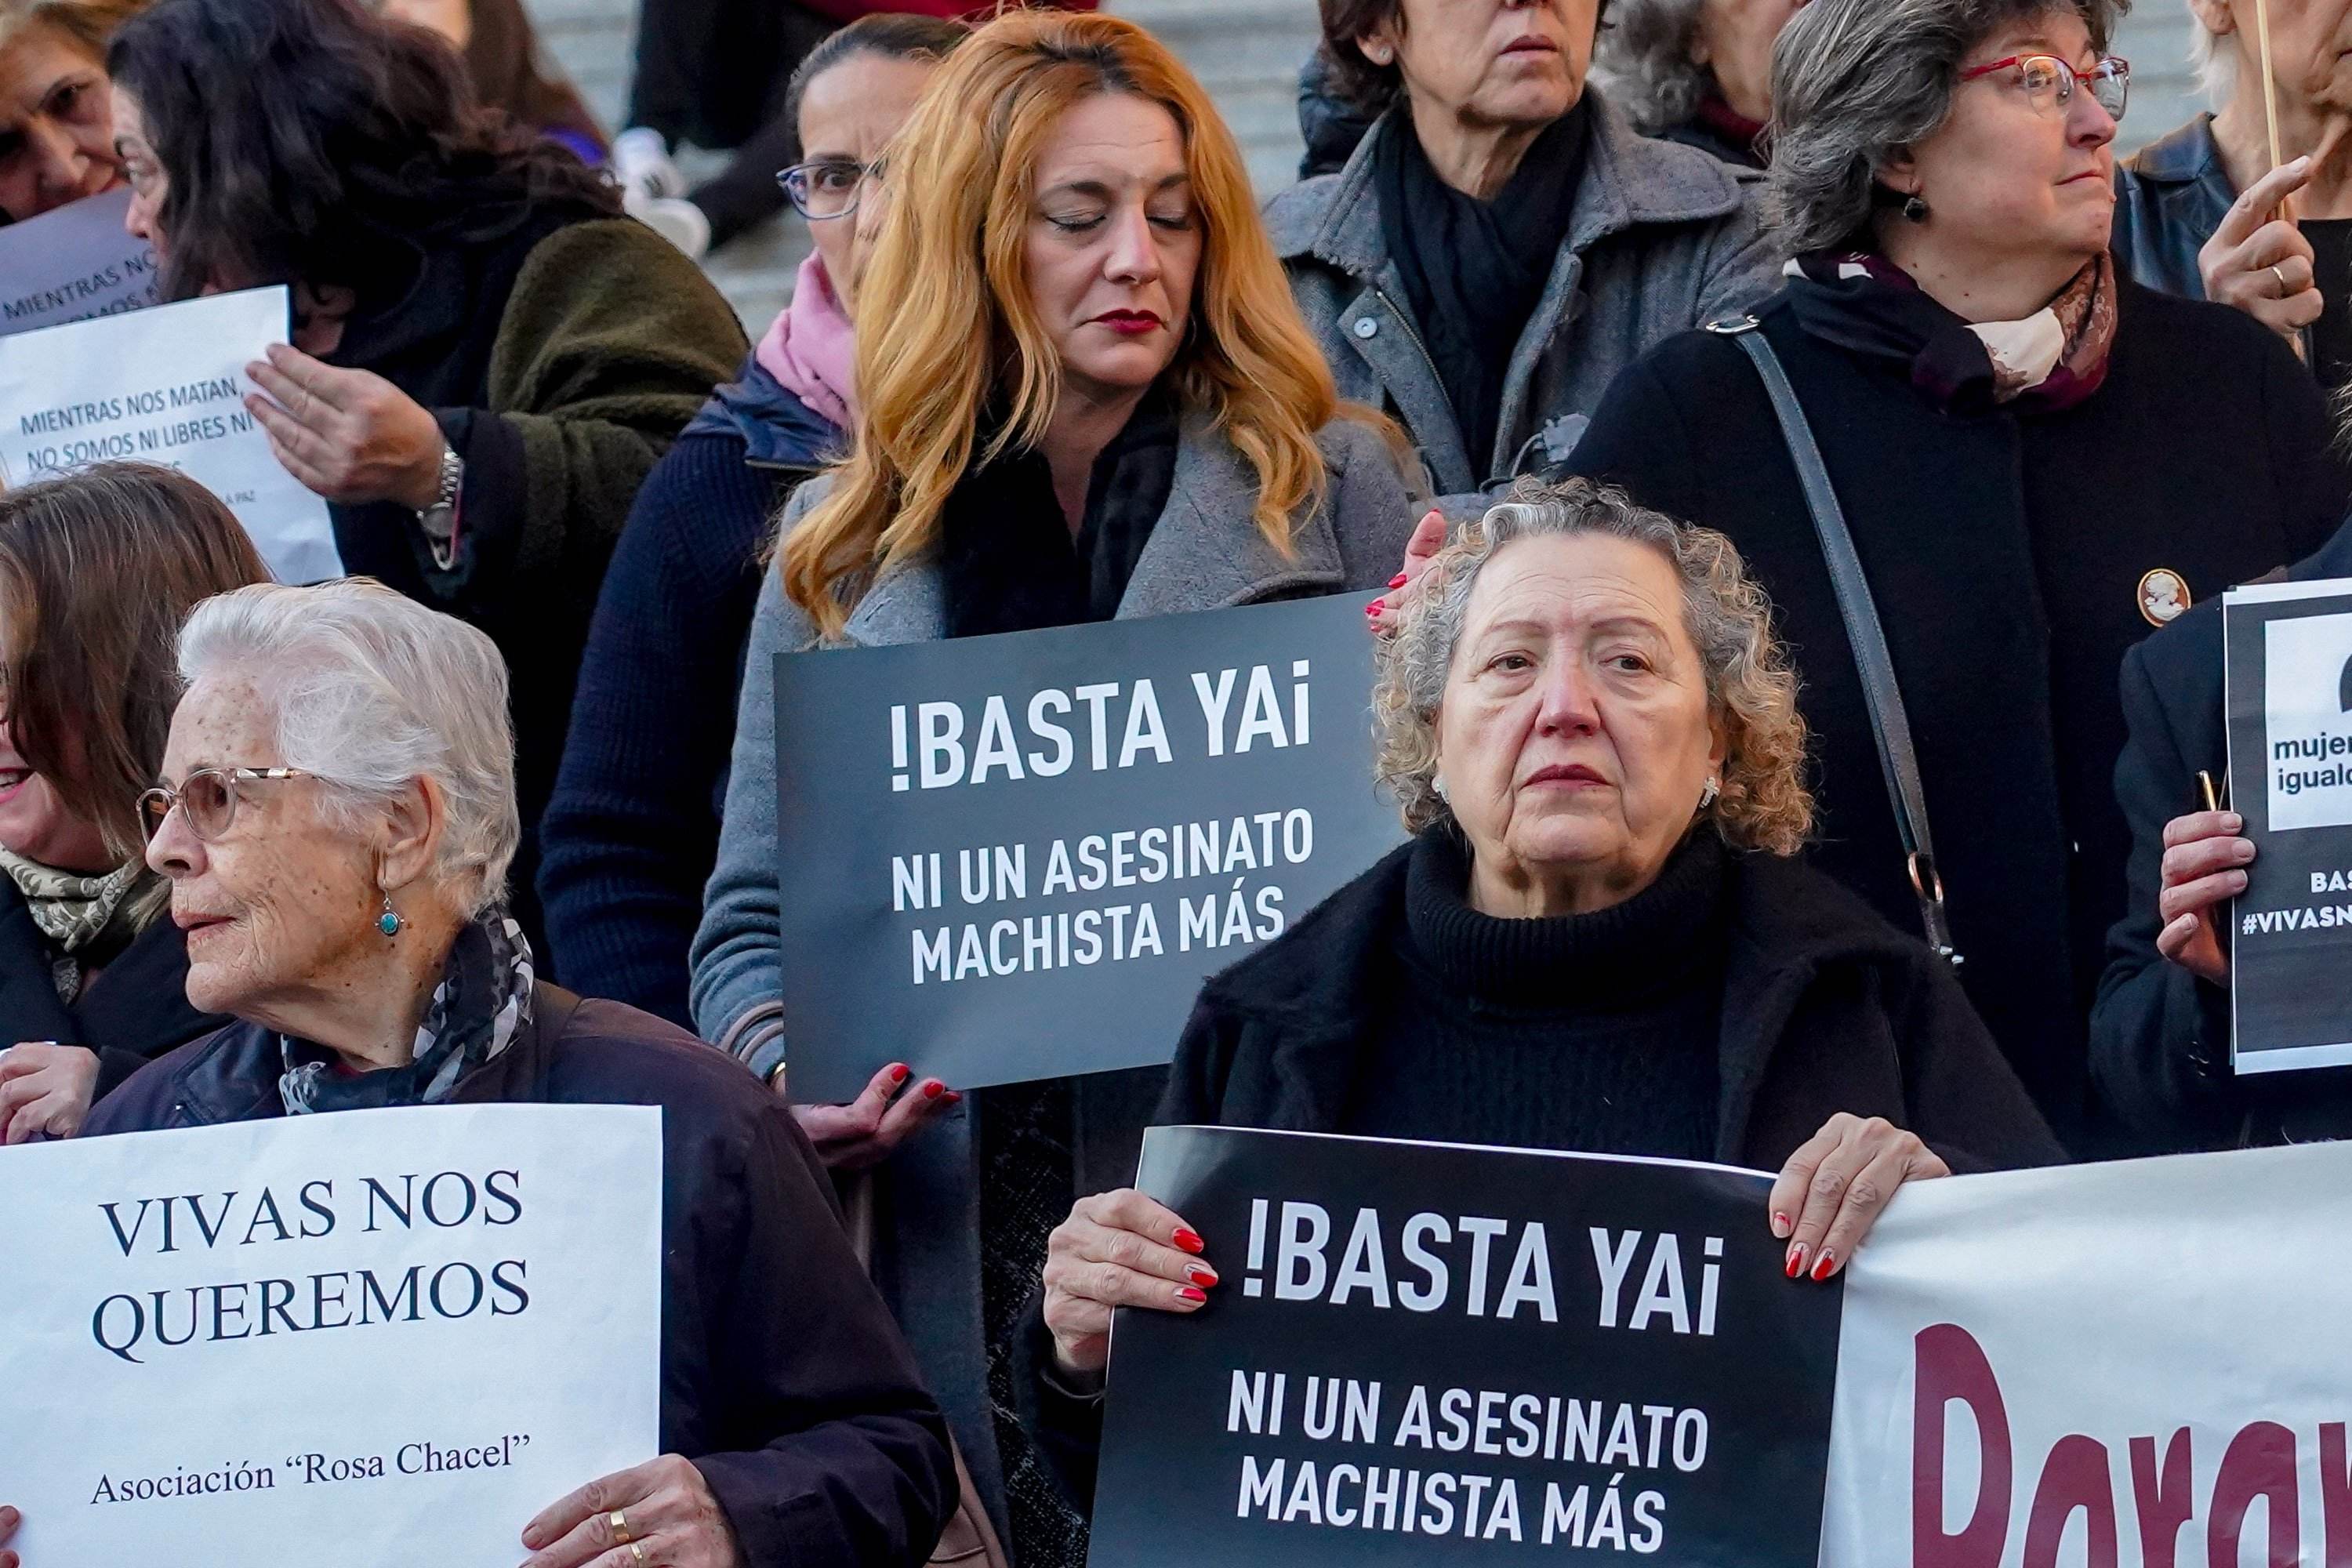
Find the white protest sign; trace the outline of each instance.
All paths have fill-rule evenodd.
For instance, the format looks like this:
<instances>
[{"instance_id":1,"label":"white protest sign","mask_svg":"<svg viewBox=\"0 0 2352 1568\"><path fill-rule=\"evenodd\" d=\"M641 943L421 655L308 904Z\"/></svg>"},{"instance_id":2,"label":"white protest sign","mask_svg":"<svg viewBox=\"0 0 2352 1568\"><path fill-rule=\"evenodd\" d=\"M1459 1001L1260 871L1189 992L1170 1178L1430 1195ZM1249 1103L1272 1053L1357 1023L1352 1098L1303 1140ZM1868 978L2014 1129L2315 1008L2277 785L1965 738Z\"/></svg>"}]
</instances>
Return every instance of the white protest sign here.
<instances>
[{"instance_id":1,"label":"white protest sign","mask_svg":"<svg viewBox=\"0 0 2352 1568\"><path fill-rule=\"evenodd\" d=\"M242 405L250 384L243 368L289 335L289 290L276 286L207 297L0 338L0 481L14 487L110 459L132 459L173 466L205 486L235 512L275 575L285 583L309 583L343 574L325 502L289 475L270 452L265 431Z\"/></svg>"},{"instance_id":2,"label":"white protest sign","mask_svg":"<svg viewBox=\"0 0 2352 1568\"><path fill-rule=\"evenodd\" d=\"M127 185L0 228L0 336L148 307L155 302L160 267L149 244L128 234L123 224L132 195Z\"/></svg>"},{"instance_id":3,"label":"white protest sign","mask_svg":"<svg viewBox=\"0 0 2352 1568\"><path fill-rule=\"evenodd\" d=\"M2322 1144L1939 1180L1906 1185L1854 1260L1845 1286L1821 1568L2209 1568L2352 1563L2352 1144Z\"/></svg>"},{"instance_id":4,"label":"white protest sign","mask_svg":"<svg viewBox=\"0 0 2352 1568\"><path fill-rule=\"evenodd\" d=\"M2347 685L2352 685L2352 613L2273 619L2263 626L2266 647L2266 725L2273 761L2267 825L2272 831L2352 826L2352 712Z\"/></svg>"},{"instance_id":5,"label":"white protest sign","mask_svg":"<svg viewBox=\"0 0 2352 1568\"><path fill-rule=\"evenodd\" d=\"M26 1516L15 1546L32 1565L173 1564L174 1568L252 1568L257 1563L369 1568L519 1563L520 1530L541 1510L586 1481L653 1457L657 1452L662 1202L661 1111L646 1107L489 1105L351 1111L0 1150L0 1201L9 1259L0 1299L0 1499Z\"/></svg>"}]
</instances>

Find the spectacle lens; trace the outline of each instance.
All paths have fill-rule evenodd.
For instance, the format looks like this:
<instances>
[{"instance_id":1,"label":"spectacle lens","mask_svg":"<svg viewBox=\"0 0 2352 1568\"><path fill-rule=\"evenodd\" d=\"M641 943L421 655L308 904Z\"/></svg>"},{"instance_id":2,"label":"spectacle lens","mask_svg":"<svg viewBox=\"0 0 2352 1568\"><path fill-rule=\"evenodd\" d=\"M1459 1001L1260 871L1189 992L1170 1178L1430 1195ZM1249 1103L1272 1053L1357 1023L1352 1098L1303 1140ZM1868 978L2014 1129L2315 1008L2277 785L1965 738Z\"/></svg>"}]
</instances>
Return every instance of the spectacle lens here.
<instances>
[{"instance_id":1,"label":"spectacle lens","mask_svg":"<svg viewBox=\"0 0 2352 1568\"><path fill-rule=\"evenodd\" d=\"M868 168L855 162L829 161L795 165L779 174L779 182L790 200L803 217L820 221L845 216L856 209Z\"/></svg>"},{"instance_id":2,"label":"spectacle lens","mask_svg":"<svg viewBox=\"0 0 2352 1568\"><path fill-rule=\"evenodd\" d=\"M192 831L201 839L212 840L226 830L235 808L235 796L232 784L224 774L202 770L190 775L183 784L181 795Z\"/></svg>"}]
</instances>

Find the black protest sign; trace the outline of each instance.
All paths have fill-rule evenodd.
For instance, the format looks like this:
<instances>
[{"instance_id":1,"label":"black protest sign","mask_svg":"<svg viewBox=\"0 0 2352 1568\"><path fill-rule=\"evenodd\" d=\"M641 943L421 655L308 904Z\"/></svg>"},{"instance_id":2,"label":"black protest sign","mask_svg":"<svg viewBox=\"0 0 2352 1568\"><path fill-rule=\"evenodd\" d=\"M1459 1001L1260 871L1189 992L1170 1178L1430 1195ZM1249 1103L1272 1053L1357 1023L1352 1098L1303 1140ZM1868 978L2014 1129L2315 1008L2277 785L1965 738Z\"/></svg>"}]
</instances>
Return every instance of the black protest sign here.
<instances>
[{"instance_id":1,"label":"black protest sign","mask_svg":"<svg viewBox=\"0 0 2352 1568\"><path fill-rule=\"evenodd\" d=\"M1352 1563L1497 1564L1582 1552L1679 1565L1814 1568L1819 1544L1843 1285L1789 1280L1766 1220L1769 1178L1715 1166L1223 1129L1174 1128L1148 1133L1139 1184L1201 1233L1220 1279L1208 1306L1189 1316L1121 1309L1115 1327L1089 1568Z\"/></svg>"},{"instance_id":2,"label":"black protest sign","mask_svg":"<svg viewBox=\"0 0 2352 1568\"><path fill-rule=\"evenodd\" d=\"M2245 891L2228 912L2232 952L2233 1066L2240 1075L2352 1063L2352 987L2344 983L2352 957L2352 580L2257 586L2231 592L2223 605L2231 801L2257 850Z\"/></svg>"},{"instance_id":3,"label":"black protest sign","mask_svg":"<svg viewBox=\"0 0 2352 1568\"><path fill-rule=\"evenodd\" d=\"M1372 785L1371 643L1356 600L1329 598L939 642L779 656L776 680L783 980L793 1093L805 1101L846 1100L893 1059L961 1088L1166 1062L1203 978L1271 940L1402 837L1395 811Z\"/></svg>"}]
</instances>

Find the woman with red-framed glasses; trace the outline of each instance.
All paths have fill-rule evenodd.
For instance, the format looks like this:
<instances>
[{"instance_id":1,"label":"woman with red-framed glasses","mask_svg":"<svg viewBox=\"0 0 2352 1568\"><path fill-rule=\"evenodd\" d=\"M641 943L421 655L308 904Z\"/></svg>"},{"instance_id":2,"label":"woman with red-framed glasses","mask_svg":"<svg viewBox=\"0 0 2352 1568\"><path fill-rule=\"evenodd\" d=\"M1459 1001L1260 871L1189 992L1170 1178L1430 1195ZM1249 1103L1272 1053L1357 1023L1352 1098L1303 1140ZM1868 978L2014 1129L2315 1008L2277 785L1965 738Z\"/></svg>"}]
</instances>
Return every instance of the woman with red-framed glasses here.
<instances>
[{"instance_id":1,"label":"woman with red-framed glasses","mask_svg":"<svg viewBox=\"0 0 2352 1568\"><path fill-rule=\"evenodd\" d=\"M2312 551L2341 518L2352 482L2327 455L2327 420L2318 390L2283 341L2241 313L2140 288L2111 257L2113 143L2130 70L2105 51L2111 5L1956 0L1812 0L1776 47L1772 200L1793 256L1779 294L1748 320L1668 342L1618 380L1570 460L1575 471L1623 483L1639 500L1730 535L1779 608L1805 685L1801 700L1819 745L1820 866L1959 961L1961 982L2052 1123L2083 1152L2116 1146L2088 1096L2088 1007L2101 973L2105 928L2122 913L2130 833L2112 791L2124 726L2116 678L2124 651L2195 602Z\"/></svg>"},{"instance_id":2,"label":"woman with red-framed glasses","mask_svg":"<svg viewBox=\"0 0 2352 1568\"><path fill-rule=\"evenodd\" d=\"M2276 107L2276 140L2271 134L2253 0L2190 0L2194 63L2212 108L2142 148L2118 168L2114 247L2120 265L2148 288L2228 303L2296 341L2322 386L2334 391L2352 382L2352 6L2344 0L2269 0L2270 98Z\"/></svg>"}]
</instances>

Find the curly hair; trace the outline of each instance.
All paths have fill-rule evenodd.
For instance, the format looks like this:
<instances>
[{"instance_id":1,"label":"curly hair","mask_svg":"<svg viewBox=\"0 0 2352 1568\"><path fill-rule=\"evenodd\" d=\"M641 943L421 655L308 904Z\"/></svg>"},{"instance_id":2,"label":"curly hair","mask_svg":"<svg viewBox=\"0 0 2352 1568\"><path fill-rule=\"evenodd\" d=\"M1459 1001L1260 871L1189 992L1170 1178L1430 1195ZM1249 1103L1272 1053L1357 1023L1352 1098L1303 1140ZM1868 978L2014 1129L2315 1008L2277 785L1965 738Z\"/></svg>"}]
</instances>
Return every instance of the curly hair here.
<instances>
[{"instance_id":1,"label":"curly hair","mask_svg":"<svg viewBox=\"0 0 2352 1568\"><path fill-rule=\"evenodd\" d=\"M1808 731L1797 706L1798 679L1772 628L1770 605L1726 536L1635 505L1620 489L1575 479L1556 485L1523 479L1504 500L1470 523L1435 557L1406 608L1402 628L1380 649L1374 708L1380 738L1377 778L1400 802L1405 826L1413 833L1453 818L1436 787L1438 717L1477 576L1506 546L1520 539L1599 534L1654 549L1674 567L1683 590L1685 626L1703 660L1711 716L1723 727L1727 742L1718 795L1706 814L1727 846L1785 856L1796 853L1812 830L1813 803L1802 778Z\"/></svg>"}]
</instances>

